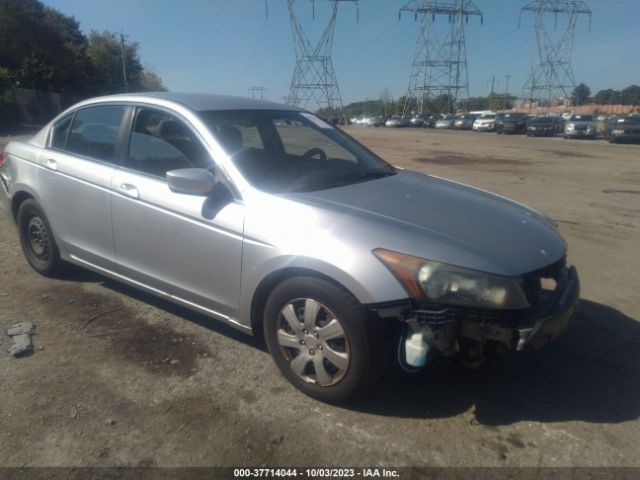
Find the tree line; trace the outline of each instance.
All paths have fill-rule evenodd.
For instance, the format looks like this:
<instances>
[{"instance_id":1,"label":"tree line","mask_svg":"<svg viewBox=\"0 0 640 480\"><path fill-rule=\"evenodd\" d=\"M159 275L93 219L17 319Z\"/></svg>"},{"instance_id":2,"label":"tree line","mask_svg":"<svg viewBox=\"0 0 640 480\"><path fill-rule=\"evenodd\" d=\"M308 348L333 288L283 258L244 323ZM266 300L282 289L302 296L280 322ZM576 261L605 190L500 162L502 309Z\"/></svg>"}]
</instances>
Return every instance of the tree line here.
<instances>
[{"instance_id":1,"label":"tree line","mask_svg":"<svg viewBox=\"0 0 640 480\"><path fill-rule=\"evenodd\" d=\"M472 97L467 101L458 101L453 109L454 100L449 94L443 94L431 99L425 99L423 106L423 113L429 114L444 113L454 113L458 110L466 111L503 110L514 108L517 103L517 97L504 93L492 93L485 97ZM601 105L640 105L640 86L632 85L620 91L609 89L598 91L595 96L591 96L591 89L582 82L572 90L571 101L572 105L596 104ZM377 116L402 115L405 106L406 96L400 96L397 100L392 96L388 88L384 88L378 99L353 102L345 106L343 111L346 118L353 118L365 116ZM330 118L330 110L325 108L317 111L319 115ZM416 100L409 107L409 112L418 112L419 108Z\"/></svg>"},{"instance_id":2,"label":"tree line","mask_svg":"<svg viewBox=\"0 0 640 480\"><path fill-rule=\"evenodd\" d=\"M640 105L640 86L636 85L631 85L621 90L607 89L598 91L592 98L591 94L591 90L585 83L581 83L573 89L571 100L573 105L581 105L591 103L599 105Z\"/></svg>"},{"instance_id":3,"label":"tree line","mask_svg":"<svg viewBox=\"0 0 640 480\"><path fill-rule=\"evenodd\" d=\"M0 0L0 17L2 24L0 30L0 127L8 127L15 123L18 117L15 89L21 88L60 93L75 100L92 96L123 92L125 87L122 62L123 52L127 77L128 91L166 91L161 78L152 71L143 69L140 58L138 42L121 41L120 35L110 31L100 32L93 31L87 36L80 29L80 25L74 18L45 5L38 0Z\"/></svg>"}]
</instances>

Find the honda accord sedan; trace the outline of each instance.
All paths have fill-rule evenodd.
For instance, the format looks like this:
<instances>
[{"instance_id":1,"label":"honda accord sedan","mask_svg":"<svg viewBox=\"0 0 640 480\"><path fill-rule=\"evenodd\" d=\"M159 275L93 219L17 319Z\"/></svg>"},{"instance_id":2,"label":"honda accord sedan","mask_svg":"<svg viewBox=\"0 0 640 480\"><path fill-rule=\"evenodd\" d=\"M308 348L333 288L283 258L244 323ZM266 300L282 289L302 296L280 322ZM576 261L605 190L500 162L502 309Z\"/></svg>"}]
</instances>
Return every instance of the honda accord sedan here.
<instances>
[{"instance_id":1,"label":"honda accord sedan","mask_svg":"<svg viewBox=\"0 0 640 480\"><path fill-rule=\"evenodd\" d=\"M276 365L287 379L301 391L325 402L343 402L363 393L392 363L409 372L418 371L435 355L457 357L479 363L485 355L541 347L563 331L574 314L580 290L576 270L566 265L567 247L551 219L525 206L459 183L394 167L341 131L311 113L290 106L226 96L163 93L118 95L87 100L65 111L29 140L10 142L0 158L0 204L15 223L23 253L33 269L44 276L58 276L71 264L90 269L197 311L249 334L263 335Z\"/></svg>"}]
</instances>

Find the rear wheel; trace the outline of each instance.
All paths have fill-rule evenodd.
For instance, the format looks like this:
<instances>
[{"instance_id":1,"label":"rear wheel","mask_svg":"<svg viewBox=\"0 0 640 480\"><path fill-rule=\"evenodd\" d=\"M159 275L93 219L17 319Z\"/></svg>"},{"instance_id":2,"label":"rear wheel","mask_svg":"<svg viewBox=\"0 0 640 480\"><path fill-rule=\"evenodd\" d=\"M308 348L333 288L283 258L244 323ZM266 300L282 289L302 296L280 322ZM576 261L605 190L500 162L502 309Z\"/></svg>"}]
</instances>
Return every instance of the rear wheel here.
<instances>
[{"instance_id":1,"label":"rear wheel","mask_svg":"<svg viewBox=\"0 0 640 480\"><path fill-rule=\"evenodd\" d=\"M270 352L282 374L295 386L304 393L319 400L332 403L341 403L351 400L361 394L378 379L387 361L387 349L382 333L382 326L379 319L371 317L363 306L346 290L328 281L314 277L296 277L285 280L273 290L266 304L264 318L264 336Z\"/></svg>"},{"instance_id":2,"label":"rear wheel","mask_svg":"<svg viewBox=\"0 0 640 480\"><path fill-rule=\"evenodd\" d=\"M42 275L50 277L55 277L60 275L64 269L64 263L60 257L59 250L55 242L51 228L45 215L38 203L32 199L27 199L20 205L17 216L17 224L21 247L26 259L34 270Z\"/></svg>"}]
</instances>

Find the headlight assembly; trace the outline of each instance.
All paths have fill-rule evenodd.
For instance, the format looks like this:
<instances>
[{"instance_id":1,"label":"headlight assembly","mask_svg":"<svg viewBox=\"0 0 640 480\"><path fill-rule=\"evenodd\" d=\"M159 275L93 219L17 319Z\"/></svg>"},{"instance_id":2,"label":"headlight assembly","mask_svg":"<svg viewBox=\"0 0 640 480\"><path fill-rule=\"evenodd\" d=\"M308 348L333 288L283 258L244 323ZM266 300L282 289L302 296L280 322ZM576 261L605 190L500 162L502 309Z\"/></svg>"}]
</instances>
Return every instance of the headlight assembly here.
<instances>
[{"instance_id":1,"label":"headlight assembly","mask_svg":"<svg viewBox=\"0 0 640 480\"><path fill-rule=\"evenodd\" d=\"M411 297L419 301L449 305L454 305L492 309L519 309L528 308L529 304L516 278L500 276L454 266L382 249L377 249L372 252L394 275L404 287Z\"/></svg>"}]
</instances>

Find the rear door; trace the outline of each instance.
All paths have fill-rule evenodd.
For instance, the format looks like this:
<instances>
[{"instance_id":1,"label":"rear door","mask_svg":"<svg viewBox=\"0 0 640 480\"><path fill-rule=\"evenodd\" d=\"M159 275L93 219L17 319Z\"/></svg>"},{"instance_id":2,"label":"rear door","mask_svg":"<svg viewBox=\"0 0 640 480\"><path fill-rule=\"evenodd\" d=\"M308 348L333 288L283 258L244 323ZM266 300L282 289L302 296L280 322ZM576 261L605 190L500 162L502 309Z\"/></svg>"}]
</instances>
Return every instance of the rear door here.
<instances>
[{"instance_id":1,"label":"rear door","mask_svg":"<svg viewBox=\"0 0 640 480\"><path fill-rule=\"evenodd\" d=\"M209 196L195 196L174 193L169 189L165 177L167 171L182 168L213 168L215 164L198 135L187 122L165 110L150 108L138 108L132 124L126 163L113 174L111 206L116 260L121 274L139 283L175 297L184 303L195 305L223 317L236 318L239 302L244 206L223 183Z\"/></svg>"},{"instance_id":2,"label":"rear door","mask_svg":"<svg viewBox=\"0 0 640 480\"><path fill-rule=\"evenodd\" d=\"M43 207L62 249L76 259L107 268L113 264L114 253L110 214L110 190L111 178L117 166L118 150L118 141L123 132L122 126L127 108L122 105L98 105L80 109L63 118L53 127L47 148L43 149L40 155L39 189L43 203Z\"/></svg>"}]
</instances>

